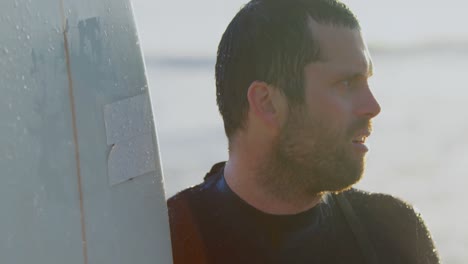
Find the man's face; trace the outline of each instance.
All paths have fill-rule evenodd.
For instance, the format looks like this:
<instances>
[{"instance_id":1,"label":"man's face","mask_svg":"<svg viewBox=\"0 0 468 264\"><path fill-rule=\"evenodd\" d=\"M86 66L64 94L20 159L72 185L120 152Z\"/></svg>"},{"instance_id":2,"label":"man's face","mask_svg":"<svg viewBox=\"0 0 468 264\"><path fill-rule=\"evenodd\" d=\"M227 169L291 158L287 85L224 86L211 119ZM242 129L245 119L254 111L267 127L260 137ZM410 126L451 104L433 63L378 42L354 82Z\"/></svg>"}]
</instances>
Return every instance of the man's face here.
<instances>
[{"instance_id":1,"label":"man's face","mask_svg":"<svg viewBox=\"0 0 468 264\"><path fill-rule=\"evenodd\" d=\"M359 31L336 26L329 26L313 24L314 32L319 41L322 60L308 65L304 70L305 86L305 105L291 105L287 118L276 144L275 153L277 165L290 172L289 187L299 191L304 190L308 193L314 194L326 191L339 191L348 188L361 178L364 166L364 157L367 151L365 140L371 131L371 119L380 112L380 107L371 92L368 83L368 79L372 74L372 63L366 46Z\"/></svg>"}]
</instances>

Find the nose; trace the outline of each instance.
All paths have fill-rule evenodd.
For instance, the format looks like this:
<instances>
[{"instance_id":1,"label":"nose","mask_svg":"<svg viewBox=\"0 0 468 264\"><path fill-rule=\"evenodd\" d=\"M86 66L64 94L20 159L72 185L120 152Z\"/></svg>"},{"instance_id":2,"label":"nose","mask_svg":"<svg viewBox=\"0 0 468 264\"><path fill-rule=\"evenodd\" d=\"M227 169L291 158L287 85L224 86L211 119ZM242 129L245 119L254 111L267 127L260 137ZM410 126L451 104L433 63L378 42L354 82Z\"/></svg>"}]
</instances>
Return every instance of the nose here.
<instances>
[{"instance_id":1,"label":"nose","mask_svg":"<svg viewBox=\"0 0 468 264\"><path fill-rule=\"evenodd\" d=\"M369 86L367 85L365 89L363 89L361 94L359 97L359 101L358 106L356 110L358 116L364 116L370 119L374 118L376 116L380 113L381 109L381 108L375 97L372 92Z\"/></svg>"}]
</instances>

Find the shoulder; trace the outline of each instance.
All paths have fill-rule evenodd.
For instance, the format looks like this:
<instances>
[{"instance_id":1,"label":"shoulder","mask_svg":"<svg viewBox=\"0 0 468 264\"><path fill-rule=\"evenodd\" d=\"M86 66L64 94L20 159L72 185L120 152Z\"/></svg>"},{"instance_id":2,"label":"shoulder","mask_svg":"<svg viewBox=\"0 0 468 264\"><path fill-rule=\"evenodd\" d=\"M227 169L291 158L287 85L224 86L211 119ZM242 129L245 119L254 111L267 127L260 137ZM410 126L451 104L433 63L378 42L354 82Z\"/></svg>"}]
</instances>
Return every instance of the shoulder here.
<instances>
[{"instance_id":1,"label":"shoulder","mask_svg":"<svg viewBox=\"0 0 468 264\"><path fill-rule=\"evenodd\" d=\"M216 185L218 181L222 175L222 170L224 167L224 162L221 162L214 165L211 169L205 176L203 182L195 186L190 187L180 192L169 198L167 202L169 213L170 218L176 216L179 211L186 211L186 209L190 208L193 210L198 209L199 206L205 207L205 202L206 202L213 198L213 194L215 193Z\"/></svg>"},{"instance_id":2,"label":"shoulder","mask_svg":"<svg viewBox=\"0 0 468 264\"><path fill-rule=\"evenodd\" d=\"M391 195L382 193L374 193L356 189L351 189L343 193L356 210L371 211L374 213L387 214L391 213L394 214L406 214L410 213L412 216L413 212L415 217L419 215L415 210L412 205L405 201L401 199Z\"/></svg>"},{"instance_id":3,"label":"shoulder","mask_svg":"<svg viewBox=\"0 0 468 264\"><path fill-rule=\"evenodd\" d=\"M208 189L206 184L208 183L204 182L194 186L190 187L178 193L171 197L167 200L167 204L169 212L169 217L172 218L177 216L180 212L184 212L188 209L193 207L195 203L199 201L204 199L207 195L206 193Z\"/></svg>"},{"instance_id":4,"label":"shoulder","mask_svg":"<svg viewBox=\"0 0 468 264\"><path fill-rule=\"evenodd\" d=\"M203 183L202 183L195 186L190 187L183 190L174 195L167 200L168 207L171 208L189 200L199 195L203 189Z\"/></svg>"},{"instance_id":5,"label":"shoulder","mask_svg":"<svg viewBox=\"0 0 468 264\"><path fill-rule=\"evenodd\" d=\"M438 256L431 236L420 214L412 205L405 201L392 195L379 193L372 193L354 189L344 192L344 194L352 206L356 214L367 230L372 241L376 248L380 252L384 252L390 256L398 256L397 263L439 263Z\"/></svg>"},{"instance_id":6,"label":"shoulder","mask_svg":"<svg viewBox=\"0 0 468 264\"><path fill-rule=\"evenodd\" d=\"M171 234L172 247L174 263L206 263L205 258L204 244L202 238L201 226L200 225L203 221L202 219L212 211L210 200L215 200L213 196L215 192L216 183L220 176L219 169L212 169L205 177L203 182L195 186L190 187L176 194L167 200L167 205L168 209Z\"/></svg>"},{"instance_id":7,"label":"shoulder","mask_svg":"<svg viewBox=\"0 0 468 264\"><path fill-rule=\"evenodd\" d=\"M201 235L199 229L197 217L199 212L196 208L193 208L193 200L199 200L203 192L203 184L204 183L188 188L176 194L167 201L170 228L173 258L174 263L205 263L205 257Z\"/></svg>"},{"instance_id":8,"label":"shoulder","mask_svg":"<svg viewBox=\"0 0 468 264\"><path fill-rule=\"evenodd\" d=\"M361 190L353 189L345 192L344 194L352 206L356 214L366 226L374 232L385 233L394 233L396 232L409 235L412 234L416 235L415 233L418 228L424 224L420 214L415 210L411 204L397 197L387 194L366 192Z\"/></svg>"}]
</instances>

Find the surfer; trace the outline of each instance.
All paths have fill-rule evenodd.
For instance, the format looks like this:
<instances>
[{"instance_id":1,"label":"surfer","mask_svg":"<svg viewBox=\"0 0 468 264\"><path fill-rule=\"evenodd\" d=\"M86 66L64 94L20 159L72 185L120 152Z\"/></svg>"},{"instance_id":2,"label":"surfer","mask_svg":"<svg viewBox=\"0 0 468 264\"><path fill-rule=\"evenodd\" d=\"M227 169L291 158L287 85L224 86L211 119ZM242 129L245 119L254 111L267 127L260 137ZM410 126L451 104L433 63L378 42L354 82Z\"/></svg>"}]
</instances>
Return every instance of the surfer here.
<instances>
[{"instance_id":1,"label":"surfer","mask_svg":"<svg viewBox=\"0 0 468 264\"><path fill-rule=\"evenodd\" d=\"M168 201L174 259L174 263L439 263L438 255L430 235L420 215L408 204L389 195L365 192L351 187L360 180L364 170L367 150L366 141L372 131L371 120L379 114L380 108L368 82L373 73L373 64L356 17L344 4L335 0L252 0L239 11L227 28L219 45L216 64L217 103L222 116L229 145L229 161L215 164L201 184L178 193Z\"/></svg>"}]
</instances>

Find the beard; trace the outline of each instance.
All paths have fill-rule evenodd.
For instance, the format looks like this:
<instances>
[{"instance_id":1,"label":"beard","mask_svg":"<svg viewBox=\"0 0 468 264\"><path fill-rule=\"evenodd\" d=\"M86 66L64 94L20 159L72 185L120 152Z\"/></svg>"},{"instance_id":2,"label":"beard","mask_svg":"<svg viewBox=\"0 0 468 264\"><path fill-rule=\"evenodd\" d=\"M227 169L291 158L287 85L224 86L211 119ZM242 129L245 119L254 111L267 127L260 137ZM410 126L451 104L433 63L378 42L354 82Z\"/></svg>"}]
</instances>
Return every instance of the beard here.
<instances>
[{"instance_id":1,"label":"beard","mask_svg":"<svg viewBox=\"0 0 468 264\"><path fill-rule=\"evenodd\" d=\"M366 118L356 120L345 128L337 128L332 126L333 121L318 115L314 116L306 113L304 107L296 107L291 109L286 123L282 129L279 136L274 144L272 153L262 170L261 184L267 187L272 194L284 200L299 199L314 197L324 192L340 192L348 189L362 178L365 160L363 156L354 152L352 144L352 138L361 129L371 129L370 121Z\"/></svg>"}]
</instances>

